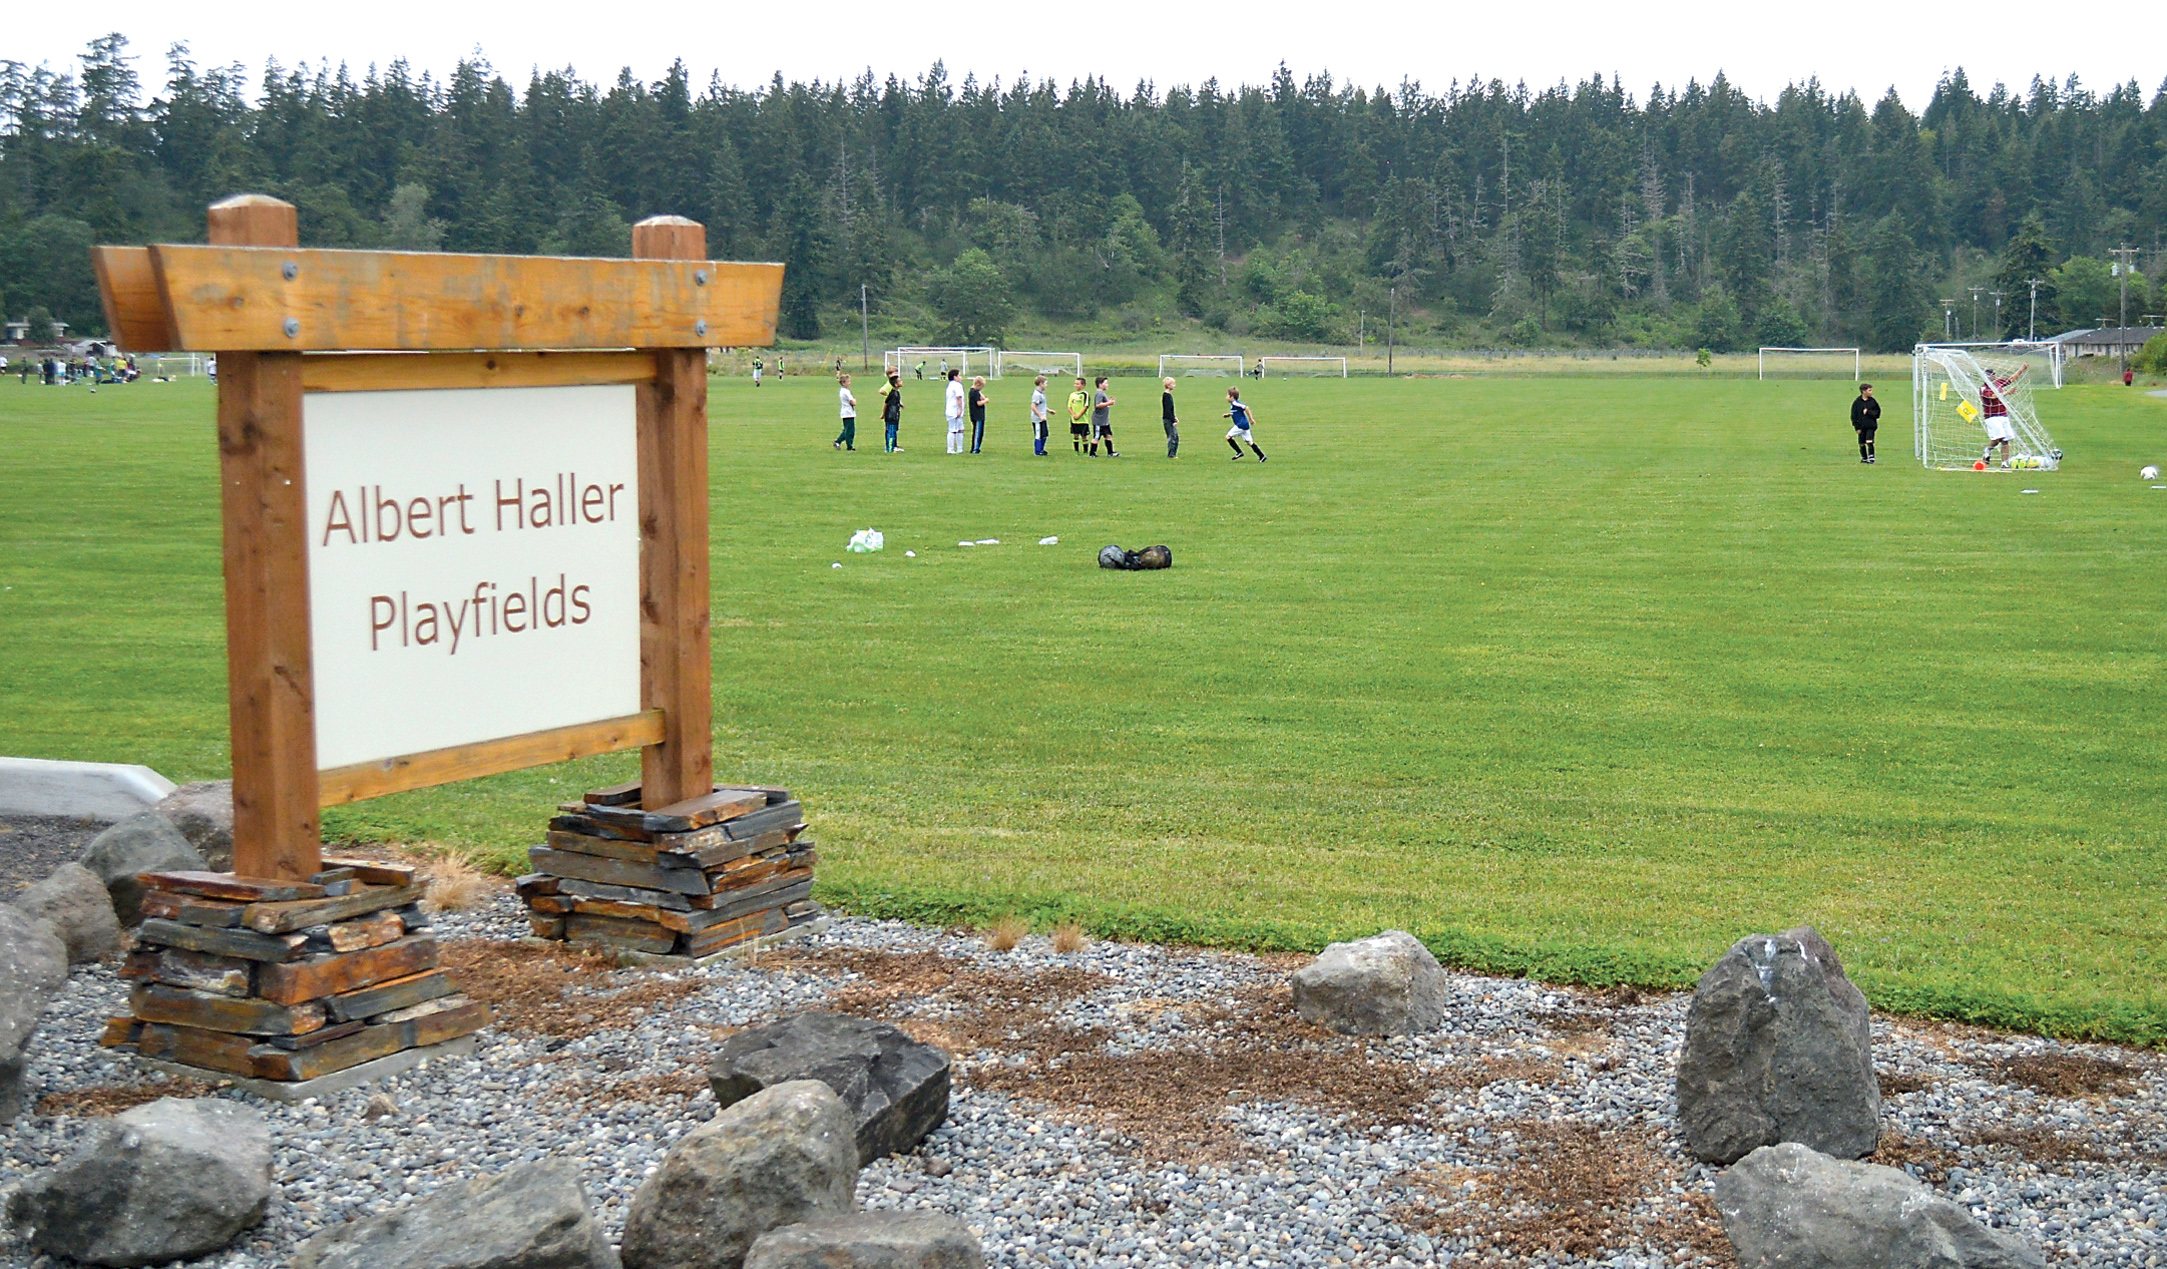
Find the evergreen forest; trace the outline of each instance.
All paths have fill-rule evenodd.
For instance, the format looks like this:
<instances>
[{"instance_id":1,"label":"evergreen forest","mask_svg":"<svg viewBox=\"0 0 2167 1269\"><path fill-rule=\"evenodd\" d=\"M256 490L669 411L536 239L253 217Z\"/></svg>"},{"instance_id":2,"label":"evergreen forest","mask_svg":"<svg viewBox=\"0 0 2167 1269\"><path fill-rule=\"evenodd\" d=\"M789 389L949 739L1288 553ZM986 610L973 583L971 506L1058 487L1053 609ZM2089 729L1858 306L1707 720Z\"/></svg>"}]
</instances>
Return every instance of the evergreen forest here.
<instances>
[{"instance_id":1,"label":"evergreen forest","mask_svg":"<svg viewBox=\"0 0 2167 1269\"><path fill-rule=\"evenodd\" d=\"M1763 102L1716 77L1639 94L1603 77L1540 88L1497 81L1367 88L1280 68L1261 84L1118 88L1102 81L955 81L940 64L913 78L696 86L680 63L655 83L542 71L517 85L476 56L441 78L398 62L383 68L203 66L178 45L152 70L118 33L95 41L67 68L0 61L0 312L101 332L90 245L201 239L205 204L237 191L271 192L299 205L304 245L625 255L634 220L672 212L704 221L713 255L786 261L783 334L799 341L857 331L861 286L876 320L928 339L998 344L1016 331L1056 327L1126 333L1200 326L1297 344L1350 344L1391 308L1404 338L1458 346L1713 348L1820 343L1902 350L1924 335L2018 336L2117 321L2125 294L2132 323L2167 304L2167 90L2049 80L1982 90L1954 71L1916 114L1892 90L1875 100L1808 79Z\"/></svg>"}]
</instances>

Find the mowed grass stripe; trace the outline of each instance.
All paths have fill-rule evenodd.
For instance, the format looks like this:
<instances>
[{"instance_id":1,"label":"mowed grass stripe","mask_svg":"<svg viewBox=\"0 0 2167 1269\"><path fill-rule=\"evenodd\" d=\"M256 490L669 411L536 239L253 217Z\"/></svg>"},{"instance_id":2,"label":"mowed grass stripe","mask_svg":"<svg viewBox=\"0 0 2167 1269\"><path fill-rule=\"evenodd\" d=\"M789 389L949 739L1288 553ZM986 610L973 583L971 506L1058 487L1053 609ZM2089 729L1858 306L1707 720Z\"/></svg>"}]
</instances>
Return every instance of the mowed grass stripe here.
<instances>
[{"instance_id":1,"label":"mowed grass stripe","mask_svg":"<svg viewBox=\"0 0 2167 1269\"><path fill-rule=\"evenodd\" d=\"M1269 464L1227 461L1222 380L1183 380L1183 458L1164 459L1152 380L1117 380L1119 460L1076 458L1057 423L1048 459L1030 457L1023 381L997 381L986 455L943 454L936 384L910 382L903 455L881 455L877 419L863 421L858 454L837 454L828 381L715 382L715 586L718 770L800 789L823 845L823 894L863 909L939 919L1077 914L1103 932L1291 948L1402 925L1465 964L1568 980L1681 984L1740 933L1810 920L1829 933L1877 1003L1927 1013L2149 1042L2167 1035L2160 971L2162 629L2156 577L2167 499L2134 479L2159 454L2167 404L2102 386L2041 394L2067 470L1991 477L1922 472L1912 463L1899 383L1875 468L1852 455L1844 383L1495 379L1248 382ZM84 393L0 385L0 431L15 458L0 485L0 751L141 762L183 779L222 772L224 715L211 398L200 384ZM327 817L336 832L467 843L510 865L538 834L547 803L635 769L623 755L357 805ZM1104 543L1172 545L1177 567L1161 575L1103 573L1091 560ZM842 542L867 524L888 534L886 553L851 557Z\"/></svg>"}]
</instances>

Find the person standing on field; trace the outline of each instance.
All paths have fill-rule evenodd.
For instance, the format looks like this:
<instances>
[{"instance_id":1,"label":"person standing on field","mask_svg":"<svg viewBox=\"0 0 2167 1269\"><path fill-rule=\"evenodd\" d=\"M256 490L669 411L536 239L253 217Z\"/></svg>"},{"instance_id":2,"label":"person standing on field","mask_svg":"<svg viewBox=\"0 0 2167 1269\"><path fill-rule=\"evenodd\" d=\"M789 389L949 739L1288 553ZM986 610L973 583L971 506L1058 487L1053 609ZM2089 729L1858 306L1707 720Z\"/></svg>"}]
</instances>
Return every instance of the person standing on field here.
<instances>
[{"instance_id":1,"label":"person standing on field","mask_svg":"<svg viewBox=\"0 0 2167 1269\"><path fill-rule=\"evenodd\" d=\"M882 401L882 412L885 434L885 453L903 452L898 442L899 427L903 409L903 404L900 380L900 369L889 371L886 384L878 391Z\"/></svg>"},{"instance_id":2,"label":"person standing on field","mask_svg":"<svg viewBox=\"0 0 2167 1269\"><path fill-rule=\"evenodd\" d=\"M1030 406L1034 456L1046 456L1049 427L1048 403L1046 393L1046 376L1040 374L1035 380Z\"/></svg>"},{"instance_id":3,"label":"person standing on field","mask_svg":"<svg viewBox=\"0 0 2167 1269\"><path fill-rule=\"evenodd\" d=\"M1118 457L1111 434L1110 411L1117 399L1107 392L1108 377L1099 375L1095 381L1093 402L1092 429L1089 448L1094 457L1098 452L1099 444L1104 443L1106 457Z\"/></svg>"},{"instance_id":4,"label":"person standing on field","mask_svg":"<svg viewBox=\"0 0 2167 1269\"><path fill-rule=\"evenodd\" d=\"M1172 458L1177 457L1179 440L1174 392L1176 384L1172 377L1167 377L1162 380L1162 421L1167 443L1167 457Z\"/></svg>"},{"instance_id":5,"label":"person standing on field","mask_svg":"<svg viewBox=\"0 0 2167 1269\"><path fill-rule=\"evenodd\" d=\"M1882 408L1873 395L1873 386L1869 383L1862 383L1851 407L1851 421L1857 435L1860 461L1865 464L1875 464L1875 437Z\"/></svg>"},{"instance_id":6,"label":"person standing on field","mask_svg":"<svg viewBox=\"0 0 2167 1269\"><path fill-rule=\"evenodd\" d=\"M845 373L838 375L841 430L834 443L834 449L854 452L854 444L857 401L851 389L851 375Z\"/></svg>"},{"instance_id":7,"label":"person standing on field","mask_svg":"<svg viewBox=\"0 0 2167 1269\"><path fill-rule=\"evenodd\" d=\"M757 389L761 384L765 364L761 358L755 357L752 364L752 381Z\"/></svg>"},{"instance_id":8,"label":"person standing on field","mask_svg":"<svg viewBox=\"0 0 2167 1269\"><path fill-rule=\"evenodd\" d=\"M1230 387L1227 391L1230 407L1227 417L1232 420L1232 426L1226 436L1227 441L1234 452L1233 461L1243 460L1242 444L1247 443L1260 463L1266 460L1266 456L1254 440L1252 428L1253 417L1247 405L1240 400L1238 387Z\"/></svg>"},{"instance_id":9,"label":"person standing on field","mask_svg":"<svg viewBox=\"0 0 2167 1269\"><path fill-rule=\"evenodd\" d=\"M1072 447L1076 453L1081 454L1089 431L1088 417L1090 412L1091 402L1085 379L1079 375L1074 379L1074 389L1068 398L1067 407L1071 422Z\"/></svg>"},{"instance_id":10,"label":"person standing on field","mask_svg":"<svg viewBox=\"0 0 2167 1269\"><path fill-rule=\"evenodd\" d=\"M964 452L965 405L966 395L961 379L960 369L949 369L946 373L945 401L944 410L947 426L947 453L958 454Z\"/></svg>"},{"instance_id":11,"label":"person standing on field","mask_svg":"<svg viewBox=\"0 0 2167 1269\"><path fill-rule=\"evenodd\" d=\"M968 398L968 408L971 431L970 453L977 454L981 453L986 417L986 412L989 400L984 391L985 380L983 376L974 376Z\"/></svg>"}]
</instances>

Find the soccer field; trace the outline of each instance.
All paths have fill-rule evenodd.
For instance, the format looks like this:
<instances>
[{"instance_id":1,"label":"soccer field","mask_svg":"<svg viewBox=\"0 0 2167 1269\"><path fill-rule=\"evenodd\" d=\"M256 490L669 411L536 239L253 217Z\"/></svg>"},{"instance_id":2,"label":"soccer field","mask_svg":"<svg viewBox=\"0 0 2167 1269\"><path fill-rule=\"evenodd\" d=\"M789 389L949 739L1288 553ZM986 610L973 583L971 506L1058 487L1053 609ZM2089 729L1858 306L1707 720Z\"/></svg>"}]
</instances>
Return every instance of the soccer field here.
<instances>
[{"instance_id":1,"label":"soccer field","mask_svg":"<svg viewBox=\"0 0 2167 1269\"><path fill-rule=\"evenodd\" d=\"M2167 403L2111 386L2040 393L2042 418L2070 457L2061 472L1930 474L1911 461L1907 383L1889 382L1882 463L1859 465L1847 423L1848 382L1554 379L1294 380L1244 384L1270 464L1228 461L1222 379L1183 380L1183 457L1164 459L1153 381L1117 380L1119 461L1075 457L1057 421L1051 458L1030 457L1023 379L995 381L989 454L945 455L936 384L910 382L903 455L881 454L873 375L859 374L859 453L834 453L834 388L825 378L714 382L717 772L800 790L821 847L822 896L855 910L945 920L1073 915L1103 933L1294 948L1401 926L1460 964L1575 981L1682 985L1741 933L1810 921L1828 934L1877 1006L2155 1044L2167 1038L2160 895L2167 814L2160 568L2167 504L2136 472L2167 455ZM215 440L206 385L45 389L0 383L0 753L151 763L176 780L222 775L225 758ZM623 755L345 807L325 816L334 834L471 844L513 862L563 796L637 770ZM1171 572L1101 572L1093 556L1106 543L1172 546ZM852 530L884 531L884 554L844 554Z\"/></svg>"}]
</instances>

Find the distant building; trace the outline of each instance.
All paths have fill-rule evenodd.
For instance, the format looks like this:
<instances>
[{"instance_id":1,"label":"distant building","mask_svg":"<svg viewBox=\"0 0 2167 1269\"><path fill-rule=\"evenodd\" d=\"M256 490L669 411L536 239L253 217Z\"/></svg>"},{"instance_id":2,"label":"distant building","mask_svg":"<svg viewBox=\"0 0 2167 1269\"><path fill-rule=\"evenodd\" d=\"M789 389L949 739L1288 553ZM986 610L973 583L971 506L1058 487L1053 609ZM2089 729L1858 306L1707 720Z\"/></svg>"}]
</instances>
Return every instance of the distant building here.
<instances>
[{"instance_id":1,"label":"distant building","mask_svg":"<svg viewBox=\"0 0 2167 1269\"><path fill-rule=\"evenodd\" d=\"M2134 353L2166 328L2158 327L2080 328L2054 336L2045 342L2062 345L2064 358L2095 356L2121 357L2125 352Z\"/></svg>"}]
</instances>

